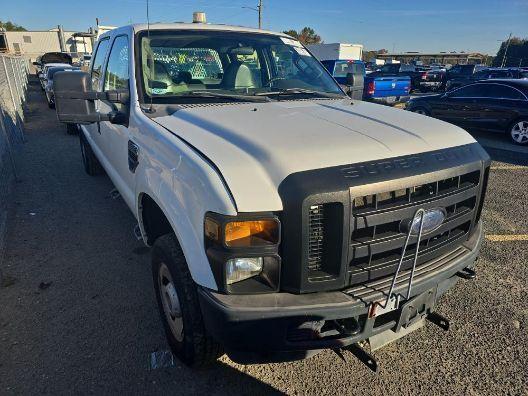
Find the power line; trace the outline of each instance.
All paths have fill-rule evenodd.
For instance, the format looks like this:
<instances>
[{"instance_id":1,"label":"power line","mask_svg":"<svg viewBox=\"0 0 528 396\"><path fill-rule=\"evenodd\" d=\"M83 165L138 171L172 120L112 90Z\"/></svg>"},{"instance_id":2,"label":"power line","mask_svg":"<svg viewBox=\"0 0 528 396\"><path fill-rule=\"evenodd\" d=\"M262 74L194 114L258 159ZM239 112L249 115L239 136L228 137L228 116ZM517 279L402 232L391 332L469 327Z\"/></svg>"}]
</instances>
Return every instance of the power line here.
<instances>
[{"instance_id":1,"label":"power line","mask_svg":"<svg viewBox=\"0 0 528 396\"><path fill-rule=\"evenodd\" d=\"M262 23L263 5L263 1L261 0L259 0L256 8L252 7L244 6L241 8L249 9L258 12L258 28L261 29L262 29Z\"/></svg>"},{"instance_id":2,"label":"power line","mask_svg":"<svg viewBox=\"0 0 528 396\"><path fill-rule=\"evenodd\" d=\"M510 33L505 50L503 57L503 58L502 62L501 67L504 67L506 62L507 53L509 48L512 35L512 33Z\"/></svg>"}]
</instances>

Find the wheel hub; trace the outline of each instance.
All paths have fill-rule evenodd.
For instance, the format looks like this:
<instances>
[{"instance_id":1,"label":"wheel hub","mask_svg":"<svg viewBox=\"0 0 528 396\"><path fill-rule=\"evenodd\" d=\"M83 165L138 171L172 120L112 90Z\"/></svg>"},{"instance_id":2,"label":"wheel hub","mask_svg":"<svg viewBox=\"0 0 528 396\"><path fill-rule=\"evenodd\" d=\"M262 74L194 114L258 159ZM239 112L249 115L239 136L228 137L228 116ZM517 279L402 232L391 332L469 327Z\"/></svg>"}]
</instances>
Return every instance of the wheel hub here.
<instances>
[{"instance_id":1,"label":"wheel hub","mask_svg":"<svg viewBox=\"0 0 528 396\"><path fill-rule=\"evenodd\" d=\"M163 308L164 314L172 334L180 343L183 339L184 330L183 329L183 322L182 311L180 302L174 281L173 281L172 276L166 264L161 262L158 279L159 291Z\"/></svg>"},{"instance_id":2,"label":"wheel hub","mask_svg":"<svg viewBox=\"0 0 528 396\"><path fill-rule=\"evenodd\" d=\"M517 142L518 143L524 143L528 142L528 122L522 121L516 124L513 126L511 133L513 140Z\"/></svg>"},{"instance_id":3,"label":"wheel hub","mask_svg":"<svg viewBox=\"0 0 528 396\"><path fill-rule=\"evenodd\" d=\"M171 282L164 286L164 293L167 304L171 317L181 317L181 310L179 300L174 286Z\"/></svg>"}]
</instances>

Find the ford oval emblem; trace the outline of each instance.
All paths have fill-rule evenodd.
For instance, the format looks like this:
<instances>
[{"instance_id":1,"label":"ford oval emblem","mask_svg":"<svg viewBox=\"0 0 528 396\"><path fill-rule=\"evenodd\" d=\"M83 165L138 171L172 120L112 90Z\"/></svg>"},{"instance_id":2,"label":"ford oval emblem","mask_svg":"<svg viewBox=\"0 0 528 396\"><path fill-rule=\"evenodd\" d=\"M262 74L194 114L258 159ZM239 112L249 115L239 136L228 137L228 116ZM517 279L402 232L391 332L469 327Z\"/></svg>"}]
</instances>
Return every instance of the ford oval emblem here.
<instances>
[{"instance_id":1,"label":"ford oval emblem","mask_svg":"<svg viewBox=\"0 0 528 396\"><path fill-rule=\"evenodd\" d=\"M422 234L427 234L432 232L438 229L443 223L447 217L447 213L445 209L441 208L426 209L423 218ZM409 219L402 220L400 224L400 231L408 234L410 230L411 235L418 235L420 228L421 216L416 216L415 220Z\"/></svg>"}]
</instances>

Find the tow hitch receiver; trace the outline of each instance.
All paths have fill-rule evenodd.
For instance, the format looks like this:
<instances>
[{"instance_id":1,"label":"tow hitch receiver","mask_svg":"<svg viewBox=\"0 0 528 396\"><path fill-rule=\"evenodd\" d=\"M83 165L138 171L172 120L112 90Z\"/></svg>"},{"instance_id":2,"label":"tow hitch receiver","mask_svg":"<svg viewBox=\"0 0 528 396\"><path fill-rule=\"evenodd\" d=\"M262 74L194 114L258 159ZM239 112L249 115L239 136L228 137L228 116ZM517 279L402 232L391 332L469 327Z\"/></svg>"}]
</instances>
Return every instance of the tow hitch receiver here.
<instances>
[{"instance_id":1,"label":"tow hitch receiver","mask_svg":"<svg viewBox=\"0 0 528 396\"><path fill-rule=\"evenodd\" d=\"M443 329L444 331L448 331L450 326L449 320L441 315L435 312L433 312L426 316L427 320Z\"/></svg>"},{"instance_id":2,"label":"tow hitch receiver","mask_svg":"<svg viewBox=\"0 0 528 396\"><path fill-rule=\"evenodd\" d=\"M358 359L363 363L376 374L379 373L379 365L377 360L371 353L367 351L358 344L358 343L347 346L345 349L349 351Z\"/></svg>"}]
</instances>

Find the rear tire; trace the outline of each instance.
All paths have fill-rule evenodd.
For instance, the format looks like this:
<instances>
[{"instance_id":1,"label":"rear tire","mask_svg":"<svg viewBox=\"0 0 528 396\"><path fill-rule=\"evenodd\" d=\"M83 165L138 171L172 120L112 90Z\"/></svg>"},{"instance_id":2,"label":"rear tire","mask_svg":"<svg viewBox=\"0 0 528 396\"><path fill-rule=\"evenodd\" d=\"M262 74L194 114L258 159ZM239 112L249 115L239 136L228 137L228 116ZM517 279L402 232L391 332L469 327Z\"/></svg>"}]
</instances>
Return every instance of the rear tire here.
<instances>
[{"instance_id":1,"label":"rear tire","mask_svg":"<svg viewBox=\"0 0 528 396\"><path fill-rule=\"evenodd\" d=\"M67 125L66 123L66 130L68 135L75 135L79 133L79 129L77 124L72 124L68 123Z\"/></svg>"},{"instance_id":2,"label":"rear tire","mask_svg":"<svg viewBox=\"0 0 528 396\"><path fill-rule=\"evenodd\" d=\"M207 334L201 312L196 285L191 276L184 255L174 234L167 234L158 238L154 244L152 251L152 273L159 310L168 342L174 355L189 367L202 367L212 364L223 354L222 347Z\"/></svg>"},{"instance_id":3,"label":"rear tire","mask_svg":"<svg viewBox=\"0 0 528 396\"><path fill-rule=\"evenodd\" d=\"M80 133L80 141L82 160L84 168L86 173L91 176L95 176L102 175L104 171L98 160L92 150L83 133Z\"/></svg>"},{"instance_id":4,"label":"rear tire","mask_svg":"<svg viewBox=\"0 0 528 396\"><path fill-rule=\"evenodd\" d=\"M510 137L513 143L519 145L524 145L522 146L528 145L528 119L519 119L512 123L509 129Z\"/></svg>"},{"instance_id":5,"label":"rear tire","mask_svg":"<svg viewBox=\"0 0 528 396\"><path fill-rule=\"evenodd\" d=\"M430 111L423 107L415 107L417 108L413 108L411 111L415 113L427 116L430 116Z\"/></svg>"}]
</instances>

